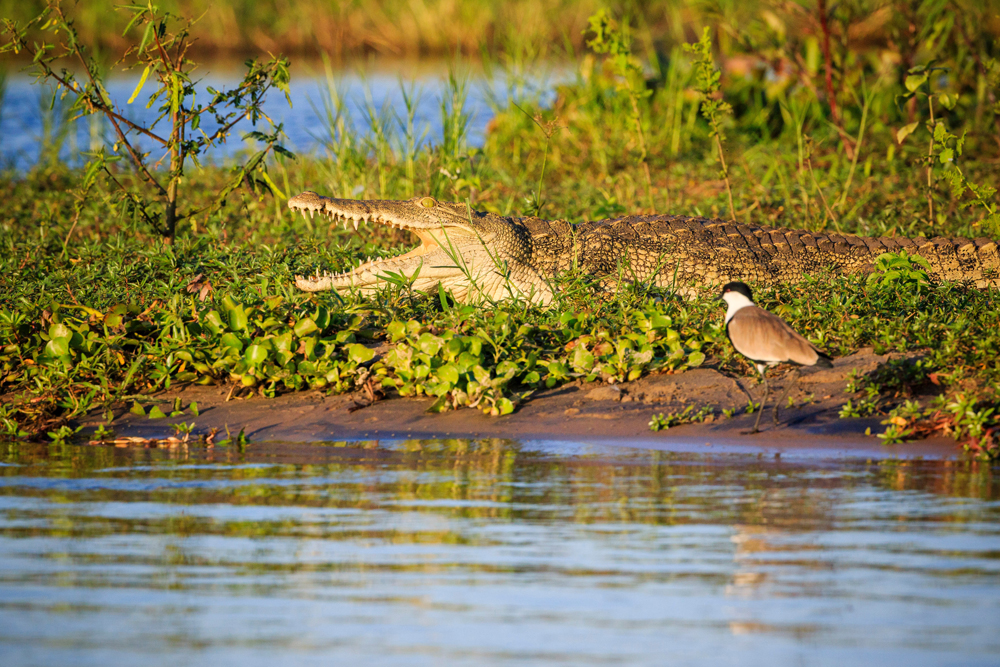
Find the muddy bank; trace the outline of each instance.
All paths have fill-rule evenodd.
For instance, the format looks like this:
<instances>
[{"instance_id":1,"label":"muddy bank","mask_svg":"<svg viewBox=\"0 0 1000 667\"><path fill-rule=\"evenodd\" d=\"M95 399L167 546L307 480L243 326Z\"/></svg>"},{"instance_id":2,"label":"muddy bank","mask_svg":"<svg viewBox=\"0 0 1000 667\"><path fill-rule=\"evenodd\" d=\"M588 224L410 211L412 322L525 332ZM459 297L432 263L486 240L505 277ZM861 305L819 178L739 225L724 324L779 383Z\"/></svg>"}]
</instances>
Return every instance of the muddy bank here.
<instances>
[{"instance_id":1,"label":"muddy bank","mask_svg":"<svg viewBox=\"0 0 1000 667\"><path fill-rule=\"evenodd\" d=\"M327 396L320 392L300 392L269 399L257 397L227 400L227 388L190 386L153 398L165 410L178 396L184 405L197 400L201 415L154 420L125 412L114 422L117 434L152 438L173 435L172 422L195 422L194 434L243 429L251 441L311 442L368 439L475 438L497 437L524 440L557 440L661 449L673 451L732 452L799 457L930 458L959 458L963 451L948 437L887 446L865 431L881 432L880 417L841 419L837 414L850 395L844 392L855 368L858 376L873 371L887 358L865 350L836 361L834 368L803 375L782 409L780 426L772 425L769 406L762 420L760 434L748 434L756 415L746 413L749 392L758 400L762 389L753 377L733 378L707 367L671 375L655 375L617 386L577 383L537 393L513 414L496 419L469 408L435 415L426 411L432 401L427 399L388 398L370 404L363 394ZM708 422L679 425L656 433L649 430L649 421L654 414L678 412L688 405L714 407L714 417ZM773 397L784 389L786 380L780 367L771 382Z\"/></svg>"}]
</instances>

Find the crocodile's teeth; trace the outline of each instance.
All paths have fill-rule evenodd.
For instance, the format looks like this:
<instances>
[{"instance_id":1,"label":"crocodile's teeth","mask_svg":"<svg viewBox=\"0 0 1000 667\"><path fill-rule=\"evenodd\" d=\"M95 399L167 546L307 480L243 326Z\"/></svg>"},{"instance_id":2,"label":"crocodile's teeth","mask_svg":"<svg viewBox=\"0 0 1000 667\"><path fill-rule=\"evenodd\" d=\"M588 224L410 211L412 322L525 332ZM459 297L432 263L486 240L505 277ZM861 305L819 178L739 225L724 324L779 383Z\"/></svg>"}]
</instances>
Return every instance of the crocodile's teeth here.
<instances>
[{"instance_id":1,"label":"crocodile's teeth","mask_svg":"<svg viewBox=\"0 0 1000 667\"><path fill-rule=\"evenodd\" d=\"M359 225L359 221L358 219L354 219L353 222L353 224L355 231L358 231Z\"/></svg>"},{"instance_id":2,"label":"crocodile's teeth","mask_svg":"<svg viewBox=\"0 0 1000 667\"><path fill-rule=\"evenodd\" d=\"M309 209L310 217L311 219L315 217L315 209Z\"/></svg>"}]
</instances>

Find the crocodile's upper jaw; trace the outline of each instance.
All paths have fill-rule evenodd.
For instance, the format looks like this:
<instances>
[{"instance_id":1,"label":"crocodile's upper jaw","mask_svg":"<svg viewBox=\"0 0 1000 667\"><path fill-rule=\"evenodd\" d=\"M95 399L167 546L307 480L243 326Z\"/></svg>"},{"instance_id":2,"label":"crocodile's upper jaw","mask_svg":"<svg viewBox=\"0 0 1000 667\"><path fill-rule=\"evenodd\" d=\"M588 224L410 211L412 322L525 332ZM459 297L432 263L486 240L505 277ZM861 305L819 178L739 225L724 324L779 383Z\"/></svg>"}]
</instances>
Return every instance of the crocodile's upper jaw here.
<instances>
[{"instance_id":1,"label":"crocodile's upper jaw","mask_svg":"<svg viewBox=\"0 0 1000 667\"><path fill-rule=\"evenodd\" d=\"M395 257L365 261L352 270L339 274L308 277L296 276L296 286L304 291L347 290L354 288L369 292L376 291L390 283L404 283L419 291L430 291L440 284L459 298L468 298L478 293L493 298L504 298L509 287L497 280L496 268L486 247L494 240L492 231L485 226L472 224L466 205L441 202L427 196L405 201L362 201L327 198L312 192L305 192L289 200L289 208L313 216L317 213L334 221L342 221L346 229L349 221L357 231L361 222L383 224L411 232L420 239L420 246L406 253Z\"/></svg>"}]
</instances>

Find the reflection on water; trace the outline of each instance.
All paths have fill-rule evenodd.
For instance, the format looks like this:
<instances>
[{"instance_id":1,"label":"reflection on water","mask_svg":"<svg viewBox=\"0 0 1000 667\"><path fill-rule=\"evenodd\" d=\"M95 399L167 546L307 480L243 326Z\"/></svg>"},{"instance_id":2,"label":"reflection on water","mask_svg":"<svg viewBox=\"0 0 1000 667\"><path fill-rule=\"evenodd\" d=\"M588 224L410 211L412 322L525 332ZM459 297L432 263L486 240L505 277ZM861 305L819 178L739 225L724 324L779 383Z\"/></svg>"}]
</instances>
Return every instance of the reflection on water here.
<instances>
[{"instance_id":1,"label":"reflection on water","mask_svg":"<svg viewBox=\"0 0 1000 667\"><path fill-rule=\"evenodd\" d=\"M898 664L995 664L1000 650L1000 487L988 468L960 462L850 462L794 464L748 456L704 456L538 442L439 440L248 446L244 452L228 449L176 451L12 444L0 445L0 651L4 664L333 664L555 664Z\"/></svg>"}]
</instances>

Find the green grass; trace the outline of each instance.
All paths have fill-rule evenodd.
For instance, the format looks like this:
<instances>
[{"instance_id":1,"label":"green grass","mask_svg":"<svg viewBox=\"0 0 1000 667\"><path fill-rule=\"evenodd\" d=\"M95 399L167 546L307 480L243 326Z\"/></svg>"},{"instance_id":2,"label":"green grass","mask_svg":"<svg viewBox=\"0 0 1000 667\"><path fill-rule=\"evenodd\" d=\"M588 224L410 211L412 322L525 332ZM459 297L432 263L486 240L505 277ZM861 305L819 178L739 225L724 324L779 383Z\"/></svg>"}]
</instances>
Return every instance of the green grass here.
<instances>
[{"instance_id":1,"label":"green grass","mask_svg":"<svg viewBox=\"0 0 1000 667\"><path fill-rule=\"evenodd\" d=\"M190 382L216 383L265 396L308 388L336 392L355 389L435 397L434 410L471 407L502 416L539 389L578 379L618 382L710 363L734 375L749 372L721 334L722 311L711 293L690 301L634 285L615 295L599 294L587 275L561 275L557 303L545 310L517 301L482 307L457 303L447 293L421 295L396 286L375 297L302 294L291 285L294 274L346 270L364 256L392 254L413 241L396 230L363 228L361 234L290 214L280 198L237 190L221 209L183 222L173 246L117 206L107 183L98 182L84 200L78 197L83 174L49 159L30 173L0 175L0 423L0 432L14 437L68 437L62 426L90 410L130 406L135 397ZM646 95L624 85L615 68L591 56L580 59L577 80L559 88L556 103L545 109L529 98L499 112L482 149L468 146L461 109L465 81L455 75L441 110L445 141L421 146L403 109L400 121L368 106L376 128L367 136L350 135L343 115L356 105L341 98L333 84L321 120L330 139L322 154L271 160L267 173L287 194L309 189L341 197L398 198L427 194L510 215L535 214L574 221L653 211L723 217L730 212L729 194L718 168L719 146L700 110L692 63L678 47L665 56L641 51L641 38L633 48L652 71ZM785 47L804 56L803 79L775 80L762 71L723 76L721 92L734 114L719 120L736 218L741 222L877 235L999 235L988 216L997 161L994 63L979 71L957 50L935 52L954 67L908 102L905 70L878 71L866 50L841 53L837 123L822 93L823 76L808 42L787 36ZM887 413L886 441L946 430L987 457L997 453L1000 364L997 291L927 283L905 257L896 257L877 280L813 276L801 284L757 289L759 300L836 357L871 345L878 352L921 350L919 363L888 366L856 386L867 394L844 412ZM191 170L183 183L188 208L203 209L232 177L224 167ZM933 143L928 93L955 104L937 109L935 120L956 139ZM928 388L941 398L916 408L907 401ZM507 55L492 66L524 69L531 63ZM980 190L954 188L956 167ZM394 349L377 361L371 349L386 341ZM919 122L900 144L897 133L915 120Z\"/></svg>"}]
</instances>

